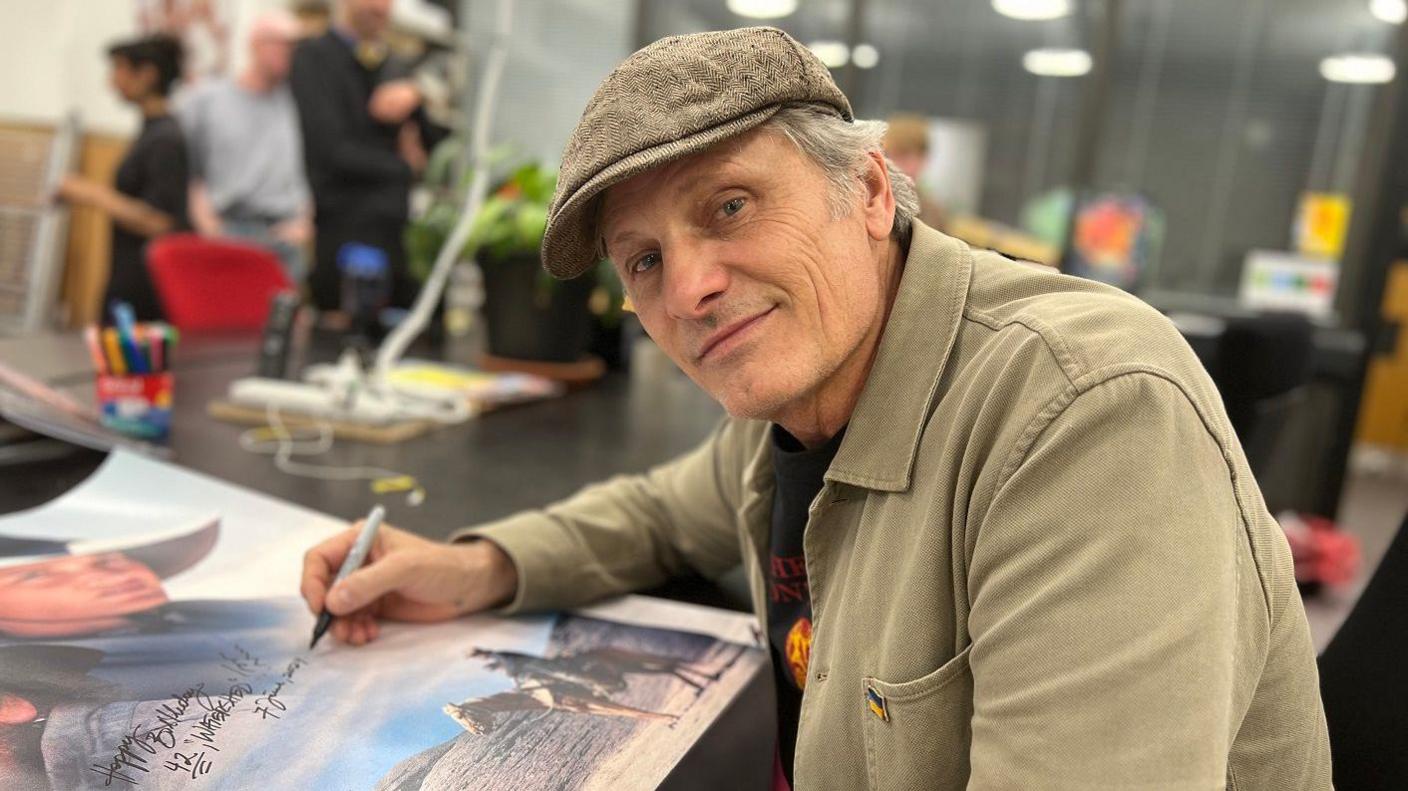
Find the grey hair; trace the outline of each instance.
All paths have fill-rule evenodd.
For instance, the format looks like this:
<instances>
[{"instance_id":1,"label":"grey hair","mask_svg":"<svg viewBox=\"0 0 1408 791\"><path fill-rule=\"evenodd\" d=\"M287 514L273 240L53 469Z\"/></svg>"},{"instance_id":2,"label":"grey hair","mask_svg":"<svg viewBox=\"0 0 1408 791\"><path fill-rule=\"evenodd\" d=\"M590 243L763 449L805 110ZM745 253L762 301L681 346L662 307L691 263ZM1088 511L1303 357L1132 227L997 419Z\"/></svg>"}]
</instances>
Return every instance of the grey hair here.
<instances>
[{"instance_id":1,"label":"grey hair","mask_svg":"<svg viewBox=\"0 0 1408 791\"><path fill-rule=\"evenodd\" d=\"M829 198L834 218L844 217L852 211L855 199L861 194L861 182L871 153L883 153L883 140L887 127L884 121L860 120L848 122L833 113L805 103L787 103L760 127L781 133L821 167L832 187ZM919 197L914 182L886 156L885 163L895 202L895 214L890 236L906 245L909 240L914 219L919 211Z\"/></svg>"}]
</instances>

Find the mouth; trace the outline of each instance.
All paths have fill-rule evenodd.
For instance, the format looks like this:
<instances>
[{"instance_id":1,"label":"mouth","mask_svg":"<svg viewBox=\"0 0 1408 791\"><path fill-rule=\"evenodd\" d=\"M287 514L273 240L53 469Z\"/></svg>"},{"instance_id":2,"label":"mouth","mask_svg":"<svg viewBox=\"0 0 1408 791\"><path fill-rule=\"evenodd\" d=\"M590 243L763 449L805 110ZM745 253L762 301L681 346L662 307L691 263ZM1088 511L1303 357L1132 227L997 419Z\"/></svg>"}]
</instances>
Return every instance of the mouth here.
<instances>
[{"instance_id":1,"label":"mouth","mask_svg":"<svg viewBox=\"0 0 1408 791\"><path fill-rule=\"evenodd\" d=\"M716 358L723 355L743 341L760 323L776 309L775 305L755 315L734 322L716 331L705 340L696 358L697 362L702 362L711 357Z\"/></svg>"}]
</instances>

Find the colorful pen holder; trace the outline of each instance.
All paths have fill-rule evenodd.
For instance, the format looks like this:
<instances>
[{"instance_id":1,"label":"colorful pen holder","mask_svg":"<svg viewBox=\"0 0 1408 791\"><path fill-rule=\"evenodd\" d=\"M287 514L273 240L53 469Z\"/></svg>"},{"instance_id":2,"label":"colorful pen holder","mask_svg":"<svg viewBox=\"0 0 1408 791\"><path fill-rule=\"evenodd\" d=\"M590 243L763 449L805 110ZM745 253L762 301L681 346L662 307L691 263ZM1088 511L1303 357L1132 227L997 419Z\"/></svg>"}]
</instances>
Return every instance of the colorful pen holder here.
<instances>
[{"instance_id":1,"label":"colorful pen holder","mask_svg":"<svg viewBox=\"0 0 1408 791\"><path fill-rule=\"evenodd\" d=\"M161 439L169 434L173 399L174 379L170 372L128 375L100 374L96 379L97 397L101 421L105 426L127 435L147 439Z\"/></svg>"}]
</instances>

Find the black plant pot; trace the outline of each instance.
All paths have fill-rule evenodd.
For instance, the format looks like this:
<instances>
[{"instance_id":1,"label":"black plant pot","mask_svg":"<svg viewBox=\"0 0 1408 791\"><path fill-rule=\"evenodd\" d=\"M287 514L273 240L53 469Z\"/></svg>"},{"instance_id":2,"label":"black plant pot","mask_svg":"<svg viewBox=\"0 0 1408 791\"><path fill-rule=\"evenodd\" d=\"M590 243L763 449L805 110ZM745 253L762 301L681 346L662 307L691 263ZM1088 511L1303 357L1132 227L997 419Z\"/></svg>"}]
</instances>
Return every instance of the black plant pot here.
<instances>
[{"instance_id":1,"label":"black plant pot","mask_svg":"<svg viewBox=\"0 0 1408 791\"><path fill-rule=\"evenodd\" d=\"M503 257L481 253L478 259L483 275L485 294L484 312L489 353L495 357L552 362L576 362L581 358L590 339L590 317L588 302L595 285L595 278L589 275L566 281L545 281L546 275L541 268L538 253L517 253Z\"/></svg>"}]
</instances>

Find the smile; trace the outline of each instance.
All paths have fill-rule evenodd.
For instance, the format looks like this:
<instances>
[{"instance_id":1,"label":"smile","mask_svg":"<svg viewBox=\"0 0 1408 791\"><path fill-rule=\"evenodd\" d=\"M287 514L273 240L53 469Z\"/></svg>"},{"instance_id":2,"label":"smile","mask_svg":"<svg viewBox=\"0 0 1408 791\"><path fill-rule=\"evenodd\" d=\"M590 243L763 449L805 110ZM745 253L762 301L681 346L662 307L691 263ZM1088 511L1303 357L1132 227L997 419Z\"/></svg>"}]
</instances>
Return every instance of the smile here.
<instances>
[{"instance_id":1,"label":"smile","mask_svg":"<svg viewBox=\"0 0 1408 791\"><path fill-rule=\"evenodd\" d=\"M773 306L762 312L753 316L733 323L717 331L706 340L698 355L697 360L703 362L711 357L716 359L726 354L741 344L777 307Z\"/></svg>"}]
</instances>

